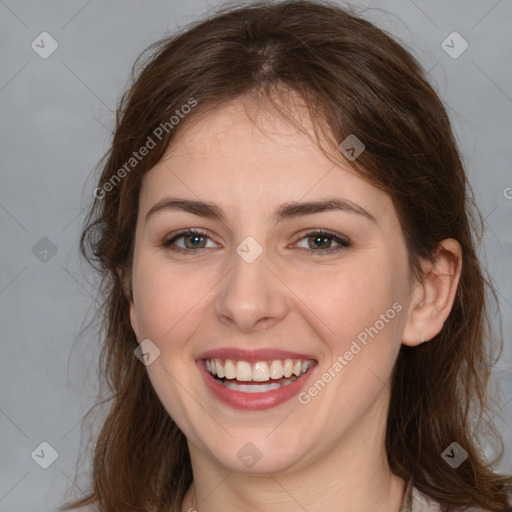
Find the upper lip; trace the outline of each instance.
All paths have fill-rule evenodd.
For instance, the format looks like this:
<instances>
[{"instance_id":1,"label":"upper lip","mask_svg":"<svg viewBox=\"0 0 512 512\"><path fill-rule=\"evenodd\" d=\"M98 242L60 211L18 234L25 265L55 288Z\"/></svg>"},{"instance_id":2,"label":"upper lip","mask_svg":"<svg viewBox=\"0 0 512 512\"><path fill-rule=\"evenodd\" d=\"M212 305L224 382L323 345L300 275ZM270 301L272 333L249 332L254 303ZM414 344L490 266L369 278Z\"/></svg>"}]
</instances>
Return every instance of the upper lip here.
<instances>
[{"instance_id":1,"label":"upper lip","mask_svg":"<svg viewBox=\"0 0 512 512\"><path fill-rule=\"evenodd\" d=\"M231 359L252 362L282 359L289 359L316 360L313 356L306 354L268 348L268 349L257 349L252 350L237 348L220 348L205 352L198 357L198 359Z\"/></svg>"}]
</instances>

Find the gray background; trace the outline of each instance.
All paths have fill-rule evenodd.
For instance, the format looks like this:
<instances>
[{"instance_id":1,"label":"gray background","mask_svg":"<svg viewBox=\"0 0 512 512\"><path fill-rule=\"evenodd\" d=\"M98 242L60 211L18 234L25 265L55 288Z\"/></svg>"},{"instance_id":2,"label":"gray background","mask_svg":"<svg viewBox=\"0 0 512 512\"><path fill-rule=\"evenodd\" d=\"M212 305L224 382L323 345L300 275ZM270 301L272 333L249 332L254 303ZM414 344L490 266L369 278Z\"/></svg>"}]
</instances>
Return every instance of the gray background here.
<instances>
[{"instance_id":1,"label":"gray background","mask_svg":"<svg viewBox=\"0 0 512 512\"><path fill-rule=\"evenodd\" d=\"M211 11L219 2L117 0L30 1L0 0L0 46L1 168L0 217L1 233L0 300L2 348L0 382L0 511L53 511L70 488L80 445L81 419L98 393L95 376L98 341L94 329L78 336L86 321L93 318L96 280L86 265L81 265L77 252L79 229L94 186L89 174L108 147L116 103L126 84L133 61L149 43ZM505 347L494 376L501 387L501 410L496 418L507 448L499 470L512 472L512 338L511 232L512 192L511 154L512 150L511 0L365 1L351 3L369 7L364 16L404 41L430 73L431 81L448 108L486 224L485 257L499 292ZM30 456L44 440L58 452L58 457L48 469L42 469ZM58 49L46 59L41 58L30 45L45 30L58 42ZM440 45L455 30L470 44L467 50L455 60ZM49 461L49 450L42 455L39 447L39 461Z\"/></svg>"}]
</instances>

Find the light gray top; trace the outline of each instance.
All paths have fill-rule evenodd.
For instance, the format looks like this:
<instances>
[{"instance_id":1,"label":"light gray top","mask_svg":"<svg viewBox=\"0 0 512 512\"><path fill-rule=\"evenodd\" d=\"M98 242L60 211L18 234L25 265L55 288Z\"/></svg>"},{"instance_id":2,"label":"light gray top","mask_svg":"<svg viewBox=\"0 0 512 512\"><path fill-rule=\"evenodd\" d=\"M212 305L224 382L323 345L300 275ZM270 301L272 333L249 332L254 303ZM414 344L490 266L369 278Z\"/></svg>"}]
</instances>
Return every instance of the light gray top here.
<instances>
[{"instance_id":1,"label":"light gray top","mask_svg":"<svg viewBox=\"0 0 512 512\"><path fill-rule=\"evenodd\" d=\"M420 492L413 484L412 479L407 484L403 502L399 512L444 512L441 503L434 499ZM489 512L479 507L473 507L466 509L466 512Z\"/></svg>"}]
</instances>

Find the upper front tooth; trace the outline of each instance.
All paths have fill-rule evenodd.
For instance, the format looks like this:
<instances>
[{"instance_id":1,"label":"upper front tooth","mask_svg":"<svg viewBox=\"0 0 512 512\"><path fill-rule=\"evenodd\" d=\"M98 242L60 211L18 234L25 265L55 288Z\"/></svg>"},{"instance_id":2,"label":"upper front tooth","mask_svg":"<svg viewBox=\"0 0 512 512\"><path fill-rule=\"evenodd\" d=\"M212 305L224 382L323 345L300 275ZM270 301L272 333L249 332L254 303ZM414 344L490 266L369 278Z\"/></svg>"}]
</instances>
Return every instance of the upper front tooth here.
<instances>
[{"instance_id":1,"label":"upper front tooth","mask_svg":"<svg viewBox=\"0 0 512 512\"><path fill-rule=\"evenodd\" d=\"M284 377L287 378L291 376L293 372L293 367L294 369L293 361L290 359L286 359L285 362L283 370Z\"/></svg>"},{"instance_id":2,"label":"upper front tooth","mask_svg":"<svg viewBox=\"0 0 512 512\"><path fill-rule=\"evenodd\" d=\"M252 379L252 371L251 367L249 363L245 361L238 361L236 367L236 376L237 380L242 381L251 381Z\"/></svg>"},{"instance_id":3,"label":"upper front tooth","mask_svg":"<svg viewBox=\"0 0 512 512\"><path fill-rule=\"evenodd\" d=\"M293 368L293 374L295 374L298 378L301 374L301 362L299 359L295 364Z\"/></svg>"},{"instance_id":4,"label":"upper front tooth","mask_svg":"<svg viewBox=\"0 0 512 512\"><path fill-rule=\"evenodd\" d=\"M233 361L228 359L225 362L224 370L225 378L230 379L235 379L237 375L237 372L236 367Z\"/></svg>"},{"instance_id":5,"label":"upper front tooth","mask_svg":"<svg viewBox=\"0 0 512 512\"><path fill-rule=\"evenodd\" d=\"M215 363L216 369L216 373L219 378L223 378L225 376L224 372L224 368L222 365L220 360L216 358Z\"/></svg>"},{"instance_id":6,"label":"upper front tooth","mask_svg":"<svg viewBox=\"0 0 512 512\"><path fill-rule=\"evenodd\" d=\"M265 362L257 362L254 367L252 371L252 380L259 382L268 381L270 378L270 372L268 364Z\"/></svg>"},{"instance_id":7,"label":"upper front tooth","mask_svg":"<svg viewBox=\"0 0 512 512\"><path fill-rule=\"evenodd\" d=\"M283 377L283 366L280 360L273 360L270 366L270 378L275 379L279 379Z\"/></svg>"}]
</instances>

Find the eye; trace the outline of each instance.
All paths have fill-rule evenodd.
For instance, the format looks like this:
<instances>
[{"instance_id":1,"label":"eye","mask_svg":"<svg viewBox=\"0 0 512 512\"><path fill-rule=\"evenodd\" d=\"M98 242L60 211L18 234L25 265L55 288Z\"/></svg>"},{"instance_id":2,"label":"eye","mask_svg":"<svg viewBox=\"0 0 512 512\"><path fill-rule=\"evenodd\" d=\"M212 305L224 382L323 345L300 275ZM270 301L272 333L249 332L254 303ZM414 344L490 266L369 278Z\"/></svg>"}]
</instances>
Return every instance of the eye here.
<instances>
[{"instance_id":1,"label":"eye","mask_svg":"<svg viewBox=\"0 0 512 512\"><path fill-rule=\"evenodd\" d=\"M178 233L170 239L165 241L163 244L164 247L172 250L181 251L187 251L188 248L193 250L206 248L203 242L209 238L207 234L202 232L193 230L191 229L187 229ZM181 239L184 239L185 245L183 246L171 247L176 241Z\"/></svg>"},{"instance_id":2,"label":"eye","mask_svg":"<svg viewBox=\"0 0 512 512\"><path fill-rule=\"evenodd\" d=\"M324 255L328 254L349 248L351 244L348 239L332 233L322 230L315 231L311 231L305 234L300 240L306 240L308 247L307 252L313 252L314 255ZM333 242L337 243L339 247L330 247Z\"/></svg>"},{"instance_id":3,"label":"eye","mask_svg":"<svg viewBox=\"0 0 512 512\"><path fill-rule=\"evenodd\" d=\"M301 248L304 250L315 255L321 255L330 254L351 247L351 243L345 238L335 234L322 230L317 230L306 233L300 240L307 240L308 249ZM206 233L197 230L187 229L176 234L171 238L163 242L163 247L174 251L183 252L189 252L193 250L209 248L205 245L209 237ZM176 242L182 238L185 244L180 247ZM330 247L333 242L338 244L338 247Z\"/></svg>"}]
</instances>

